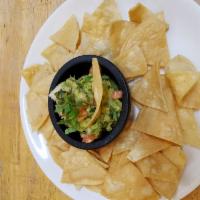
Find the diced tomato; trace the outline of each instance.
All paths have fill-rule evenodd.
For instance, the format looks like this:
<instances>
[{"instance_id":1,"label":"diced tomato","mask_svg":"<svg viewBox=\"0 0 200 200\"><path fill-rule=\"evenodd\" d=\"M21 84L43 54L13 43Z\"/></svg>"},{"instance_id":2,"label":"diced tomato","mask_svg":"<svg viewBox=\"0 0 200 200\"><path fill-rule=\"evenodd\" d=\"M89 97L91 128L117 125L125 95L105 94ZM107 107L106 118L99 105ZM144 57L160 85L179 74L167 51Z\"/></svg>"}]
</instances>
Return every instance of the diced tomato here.
<instances>
[{"instance_id":1,"label":"diced tomato","mask_svg":"<svg viewBox=\"0 0 200 200\"><path fill-rule=\"evenodd\" d=\"M112 95L113 100L114 99L118 99L122 98L123 92L120 90L116 91L114 91Z\"/></svg>"},{"instance_id":2,"label":"diced tomato","mask_svg":"<svg viewBox=\"0 0 200 200\"><path fill-rule=\"evenodd\" d=\"M82 142L86 143L90 143L93 142L96 138L96 136L94 135L89 135L85 134L81 136L82 138Z\"/></svg>"},{"instance_id":3,"label":"diced tomato","mask_svg":"<svg viewBox=\"0 0 200 200\"><path fill-rule=\"evenodd\" d=\"M81 107L79 111L78 118L76 119L80 122L84 120L88 115L88 113L86 107Z\"/></svg>"}]
</instances>

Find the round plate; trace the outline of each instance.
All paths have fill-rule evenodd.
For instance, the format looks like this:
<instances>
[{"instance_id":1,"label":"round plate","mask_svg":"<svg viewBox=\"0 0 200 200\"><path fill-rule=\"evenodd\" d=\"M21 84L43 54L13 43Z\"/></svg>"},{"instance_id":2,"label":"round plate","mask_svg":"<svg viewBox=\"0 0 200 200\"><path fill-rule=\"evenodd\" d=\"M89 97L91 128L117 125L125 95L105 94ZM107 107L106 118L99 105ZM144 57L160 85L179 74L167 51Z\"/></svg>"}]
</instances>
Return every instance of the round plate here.
<instances>
[{"instance_id":1,"label":"round plate","mask_svg":"<svg viewBox=\"0 0 200 200\"><path fill-rule=\"evenodd\" d=\"M161 11L165 12L166 19L170 26L170 28L167 34L170 53L172 57L178 54L186 55L200 71L200 58L199 54L200 50L200 28L200 8L194 1L188 0L142 0L138 1L134 0L122 0L124 1L117 0L118 5L124 19L128 19L128 10L134 5L139 2L143 3L153 11L157 12ZM103 200L105 198L96 193L89 191L85 189L77 190L73 185L63 184L60 181L62 171L60 167L55 164L47 148L46 142L42 136L32 131L31 127L28 121L26 111L26 100L25 96L28 90L28 88L24 80L21 80L20 97L20 106L21 118L25 136L32 153L38 164L42 170L46 175L58 188L71 197L76 200ZM67 0L51 15L39 31L32 44L25 61L24 67L30 66L32 64L41 64L45 62L45 59L39 53L52 43L48 38L61 27L68 18L73 14L77 17L81 25L84 13L86 12L91 13L103 0ZM181 199L197 187L200 183L200 150L186 146L184 149L187 155L187 165L182 178L177 192L174 199ZM200 116L197 112L197 118L200 126Z\"/></svg>"}]
</instances>

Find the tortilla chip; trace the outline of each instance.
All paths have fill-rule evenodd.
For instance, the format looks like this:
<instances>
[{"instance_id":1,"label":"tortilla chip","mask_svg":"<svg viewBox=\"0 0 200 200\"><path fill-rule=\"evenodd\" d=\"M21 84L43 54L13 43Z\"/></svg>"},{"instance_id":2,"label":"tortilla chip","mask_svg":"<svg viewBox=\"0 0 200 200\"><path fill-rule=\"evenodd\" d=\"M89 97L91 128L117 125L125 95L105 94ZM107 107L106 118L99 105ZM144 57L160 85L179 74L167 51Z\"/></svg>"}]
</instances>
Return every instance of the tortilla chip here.
<instances>
[{"instance_id":1,"label":"tortilla chip","mask_svg":"<svg viewBox=\"0 0 200 200\"><path fill-rule=\"evenodd\" d=\"M36 93L42 95L46 95L47 97L49 92L50 86L55 75L56 74L51 74L46 76L45 77L37 82L31 85L31 90Z\"/></svg>"},{"instance_id":2,"label":"tortilla chip","mask_svg":"<svg viewBox=\"0 0 200 200\"><path fill-rule=\"evenodd\" d=\"M195 69L195 68L192 63L188 59L183 56L177 55L179 56L174 57L169 63L167 67L166 75L169 81L172 88L174 94L178 103L180 104L182 100L193 87L197 82L199 79L199 75Z\"/></svg>"},{"instance_id":3,"label":"tortilla chip","mask_svg":"<svg viewBox=\"0 0 200 200\"><path fill-rule=\"evenodd\" d=\"M98 150L88 150L88 152L96 158L100 165L102 165L103 168L109 168L109 164L103 160L101 156L97 151Z\"/></svg>"},{"instance_id":4,"label":"tortilla chip","mask_svg":"<svg viewBox=\"0 0 200 200\"><path fill-rule=\"evenodd\" d=\"M50 38L52 40L59 45L60 45L70 51L74 52L76 49L79 38L79 25L77 20L75 16L71 16L59 31L52 35Z\"/></svg>"},{"instance_id":5,"label":"tortilla chip","mask_svg":"<svg viewBox=\"0 0 200 200\"><path fill-rule=\"evenodd\" d=\"M111 157L113 150L114 143L111 143L109 144L104 147L97 149L97 151L99 154L101 158L104 162L108 163Z\"/></svg>"},{"instance_id":6,"label":"tortilla chip","mask_svg":"<svg viewBox=\"0 0 200 200\"><path fill-rule=\"evenodd\" d=\"M147 107L143 107L143 108L138 115L137 119L135 120L135 124L134 129L147 134L166 140L176 144L180 144L180 146L183 142L183 138L175 110L175 103L170 89L164 77L161 78L161 83L166 101L168 109L167 113Z\"/></svg>"},{"instance_id":7,"label":"tortilla chip","mask_svg":"<svg viewBox=\"0 0 200 200\"><path fill-rule=\"evenodd\" d=\"M110 44L112 53L112 55L114 58L118 56L123 45L129 35L133 33L135 30L136 25L132 22L124 20L120 20L112 23L110 30L109 39Z\"/></svg>"},{"instance_id":8,"label":"tortilla chip","mask_svg":"<svg viewBox=\"0 0 200 200\"><path fill-rule=\"evenodd\" d=\"M148 18L154 17L158 19L166 25L166 30L168 30L168 25L165 20L164 13L162 12L158 12L160 13L155 14L152 12L146 7L142 4L141 3L137 3L136 6L135 6L129 10L129 17L130 21L134 22L138 24L139 24L145 20L150 19Z\"/></svg>"},{"instance_id":9,"label":"tortilla chip","mask_svg":"<svg viewBox=\"0 0 200 200\"><path fill-rule=\"evenodd\" d=\"M169 59L169 54L167 42L166 37L166 28L165 24L156 18L152 17L145 20L139 25L137 27L127 38L124 44L125 47L126 45L126 49L132 49L135 45L139 45L141 48L143 52L147 62L147 64L152 65L153 65L158 61L160 62L160 66L162 67L166 65L168 63Z\"/></svg>"},{"instance_id":10,"label":"tortilla chip","mask_svg":"<svg viewBox=\"0 0 200 200\"><path fill-rule=\"evenodd\" d=\"M113 155L119 154L132 149L132 148L136 142L140 135L140 133L134 130L134 123L132 122L131 126L127 128L124 129L116 139L114 142L113 153Z\"/></svg>"},{"instance_id":11,"label":"tortilla chip","mask_svg":"<svg viewBox=\"0 0 200 200\"><path fill-rule=\"evenodd\" d=\"M144 134L141 133L138 139L134 145L132 149L128 155L128 159L132 161L132 162L136 162L157 152L167 148L171 145L169 142L163 140L157 139L159 138L154 137Z\"/></svg>"},{"instance_id":12,"label":"tortilla chip","mask_svg":"<svg viewBox=\"0 0 200 200\"><path fill-rule=\"evenodd\" d=\"M112 199L119 200L124 199L125 196L127 200L143 200L147 199L150 200L159 199L158 195L154 191L150 184L147 181L135 166L129 162L128 162L123 165L116 168L114 168L110 169L110 173L106 176L105 181L103 187L103 193L107 198Z\"/></svg>"},{"instance_id":13,"label":"tortilla chip","mask_svg":"<svg viewBox=\"0 0 200 200\"><path fill-rule=\"evenodd\" d=\"M109 44L108 40L104 39L95 38L86 33L82 32L81 35L81 41L79 46L75 54L75 56L88 55L96 55L106 57L106 58L110 58L111 56L110 47L109 49Z\"/></svg>"},{"instance_id":14,"label":"tortilla chip","mask_svg":"<svg viewBox=\"0 0 200 200\"><path fill-rule=\"evenodd\" d=\"M103 95L103 87L101 75L100 68L97 58L93 58L92 61L92 77L93 75L92 87L94 95L95 102L96 104L96 108L94 113L87 126L89 127L90 126L94 123L98 116L99 115L101 103Z\"/></svg>"},{"instance_id":15,"label":"tortilla chip","mask_svg":"<svg viewBox=\"0 0 200 200\"><path fill-rule=\"evenodd\" d=\"M177 167L180 173L180 175L181 175L184 168L186 164L186 156L184 152L181 147L177 146L172 146L162 151L162 154L171 162Z\"/></svg>"},{"instance_id":16,"label":"tortilla chip","mask_svg":"<svg viewBox=\"0 0 200 200\"><path fill-rule=\"evenodd\" d=\"M186 108L199 110L200 108L200 79L199 77L198 81L188 93L182 100L182 103L181 101L180 106Z\"/></svg>"},{"instance_id":17,"label":"tortilla chip","mask_svg":"<svg viewBox=\"0 0 200 200\"><path fill-rule=\"evenodd\" d=\"M35 93L31 91L29 91L26 97L27 101L27 112L30 123L33 130L37 131L43 124L47 118L48 116L48 115L47 96L38 95Z\"/></svg>"},{"instance_id":18,"label":"tortilla chip","mask_svg":"<svg viewBox=\"0 0 200 200\"><path fill-rule=\"evenodd\" d=\"M39 132L44 136L47 141L51 138L52 134L53 134L54 128L51 121L50 117L49 116L41 127L40 126Z\"/></svg>"},{"instance_id":19,"label":"tortilla chip","mask_svg":"<svg viewBox=\"0 0 200 200\"><path fill-rule=\"evenodd\" d=\"M44 56L49 62L52 66L54 70L54 71L58 71L63 65L71 59L73 58L73 54L68 51L64 48L63 47L56 44L54 44L50 46L42 52L42 56Z\"/></svg>"},{"instance_id":20,"label":"tortilla chip","mask_svg":"<svg viewBox=\"0 0 200 200\"><path fill-rule=\"evenodd\" d=\"M131 89L131 97L137 102L145 106L149 107L163 111L167 111L168 110L162 88L161 87L160 74L159 65L155 64L157 65L152 66L152 67L145 75L145 76L134 83L132 88Z\"/></svg>"},{"instance_id":21,"label":"tortilla chip","mask_svg":"<svg viewBox=\"0 0 200 200\"><path fill-rule=\"evenodd\" d=\"M117 66L123 74L127 79L132 79L135 77L145 74L147 71L147 64L143 53L140 47L136 45L129 49L122 47L122 48L119 55L115 58L114 59L113 61Z\"/></svg>"},{"instance_id":22,"label":"tortilla chip","mask_svg":"<svg viewBox=\"0 0 200 200\"><path fill-rule=\"evenodd\" d=\"M62 182L68 182L68 179L70 179L70 183L81 185L98 185L103 183L106 173L106 171L93 156L86 151L84 150L77 149L73 147L70 147L70 150L64 153L65 162L63 176L62 178Z\"/></svg>"},{"instance_id":23,"label":"tortilla chip","mask_svg":"<svg viewBox=\"0 0 200 200\"><path fill-rule=\"evenodd\" d=\"M153 179L149 179L149 181L155 190L157 192L161 195L169 199L171 199L175 193L177 189L179 182L175 183L161 181Z\"/></svg>"},{"instance_id":24,"label":"tortilla chip","mask_svg":"<svg viewBox=\"0 0 200 200\"><path fill-rule=\"evenodd\" d=\"M200 130L198 126L197 122L195 118L194 111L189 109L179 108L177 110L178 115L182 130L183 134L184 145L185 144L187 144L195 147L200 148Z\"/></svg>"},{"instance_id":25,"label":"tortilla chip","mask_svg":"<svg viewBox=\"0 0 200 200\"><path fill-rule=\"evenodd\" d=\"M29 87L32 83L33 77L34 77L36 73L40 70L41 66L42 65L37 64L35 65L33 65L27 68L23 69L22 73L22 77L23 76L25 80Z\"/></svg>"},{"instance_id":26,"label":"tortilla chip","mask_svg":"<svg viewBox=\"0 0 200 200\"><path fill-rule=\"evenodd\" d=\"M152 179L169 182L176 183L179 177L179 173L177 168L164 156L159 152L158 152L154 154L137 162L136 164L137 166L143 174L145 178L146 177Z\"/></svg>"},{"instance_id":27,"label":"tortilla chip","mask_svg":"<svg viewBox=\"0 0 200 200\"><path fill-rule=\"evenodd\" d=\"M82 29L82 31L87 33L92 36L98 38L108 38L109 34L110 28L111 23L117 20L121 20L121 16L118 10L115 0L104 0L102 4L98 7L92 15L86 14L84 17Z\"/></svg>"}]
</instances>

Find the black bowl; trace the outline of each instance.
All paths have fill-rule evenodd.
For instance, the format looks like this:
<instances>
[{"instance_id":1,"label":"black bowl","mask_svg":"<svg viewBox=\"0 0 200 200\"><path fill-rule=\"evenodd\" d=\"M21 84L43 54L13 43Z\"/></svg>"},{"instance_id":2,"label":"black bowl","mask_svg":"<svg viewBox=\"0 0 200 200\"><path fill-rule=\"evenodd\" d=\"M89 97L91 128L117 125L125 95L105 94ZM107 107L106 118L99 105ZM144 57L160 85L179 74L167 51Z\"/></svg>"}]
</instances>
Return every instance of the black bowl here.
<instances>
[{"instance_id":1,"label":"black bowl","mask_svg":"<svg viewBox=\"0 0 200 200\"><path fill-rule=\"evenodd\" d=\"M66 136L65 131L66 127L58 124L60 119L59 115L55 113L55 103L49 96L48 101L48 105L50 117L54 127L61 138L71 145L81 149L94 149L102 147L109 143L120 134L126 123L129 114L130 106L130 98L128 86L125 79L120 71L116 67L113 63L102 57L91 55L86 55L84 56L76 57L65 64L57 73L54 78L50 87L49 93L60 83L64 81L71 76L78 78L84 75L88 74L92 64L92 58L97 58L101 69L101 73L107 75L118 85L119 89L123 91L122 104L122 110L118 121L113 128L111 132L104 132L99 139L97 139L91 143L83 143L80 136L79 132L73 133Z\"/></svg>"}]
</instances>

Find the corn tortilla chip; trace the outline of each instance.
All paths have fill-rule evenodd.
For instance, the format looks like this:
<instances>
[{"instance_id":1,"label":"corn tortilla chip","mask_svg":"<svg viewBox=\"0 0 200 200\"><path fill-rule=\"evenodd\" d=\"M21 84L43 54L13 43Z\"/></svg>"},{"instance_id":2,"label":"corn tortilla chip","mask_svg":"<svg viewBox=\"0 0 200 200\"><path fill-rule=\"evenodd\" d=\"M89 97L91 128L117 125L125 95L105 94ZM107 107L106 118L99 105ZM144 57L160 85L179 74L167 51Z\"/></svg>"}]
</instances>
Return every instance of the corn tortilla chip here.
<instances>
[{"instance_id":1,"label":"corn tortilla chip","mask_svg":"<svg viewBox=\"0 0 200 200\"><path fill-rule=\"evenodd\" d=\"M60 45L70 51L74 52L76 49L79 38L79 25L77 20L75 16L71 16L59 31L52 35L50 38L52 40L59 45Z\"/></svg>"},{"instance_id":2,"label":"corn tortilla chip","mask_svg":"<svg viewBox=\"0 0 200 200\"><path fill-rule=\"evenodd\" d=\"M52 66L54 70L54 71L58 71L58 69L59 69L68 61L73 58L73 54L68 51L64 48L63 47L56 44L54 44L50 46L42 52L43 57L45 57L49 62Z\"/></svg>"},{"instance_id":3,"label":"corn tortilla chip","mask_svg":"<svg viewBox=\"0 0 200 200\"><path fill-rule=\"evenodd\" d=\"M111 157L113 150L114 143L111 143L109 144L104 147L97 149L97 151L99 154L101 158L104 162L108 163Z\"/></svg>"},{"instance_id":4,"label":"corn tortilla chip","mask_svg":"<svg viewBox=\"0 0 200 200\"><path fill-rule=\"evenodd\" d=\"M172 144L164 140L159 139L155 137L144 134L141 133L138 139L131 150L128 155L128 159L132 161L132 162L136 162L155 153L164 149L165 149L171 145Z\"/></svg>"},{"instance_id":5,"label":"corn tortilla chip","mask_svg":"<svg viewBox=\"0 0 200 200\"><path fill-rule=\"evenodd\" d=\"M130 127L125 127L121 134L118 136L114 142L113 153L113 155L119 154L127 151L132 149L132 148L136 142L140 135L140 133L134 130L134 124L133 121Z\"/></svg>"},{"instance_id":6,"label":"corn tortilla chip","mask_svg":"<svg viewBox=\"0 0 200 200\"><path fill-rule=\"evenodd\" d=\"M180 146L172 146L162 151L162 154L171 162L177 167L180 173L180 175L181 175L186 163L186 156L184 152Z\"/></svg>"},{"instance_id":7,"label":"corn tortilla chip","mask_svg":"<svg viewBox=\"0 0 200 200\"><path fill-rule=\"evenodd\" d=\"M149 181L155 190L157 192L161 195L169 199L171 199L174 195L177 189L178 185L179 182L174 183L161 181L153 179L149 179Z\"/></svg>"},{"instance_id":8,"label":"corn tortilla chip","mask_svg":"<svg viewBox=\"0 0 200 200\"><path fill-rule=\"evenodd\" d=\"M182 100L193 87L197 82L199 79L199 75L196 71L193 65L188 59L183 56L177 55L179 56L174 57L169 63L167 67L167 70L166 75L170 83L170 85L172 88L174 94L178 103L180 104Z\"/></svg>"},{"instance_id":9,"label":"corn tortilla chip","mask_svg":"<svg viewBox=\"0 0 200 200\"><path fill-rule=\"evenodd\" d=\"M178 115L182 130L183 134L183 137L184 143L195 147L200 148L200 130L198 126L197 122L195 118L194 111L190 109L178 108L177 111Z\"/></svg>"},{"instance_id":10,"label":"corn tortilla chip","mask_svg":"<svg viewBox=\"0 0 200 200\"><path fill-rule=\"evenodd\" d=\"M64 156L65 160L64 170L62 180L62 182L68 182L68 179L70 179L70 183L72 183L80 185L98 185L103 183L106 173L106 171L99 163L91 154L84 150L77 149L71 146L69 151L65 152ZM67 181L66 179L65 177L67 177Z\"/></svg>"},{"instance_id":11,"label":"corn tortilla chip","mask_svg":"<svg viewBox=\"0 0 200 200\"><path fill-rule=\"evenodd\" d=\"M132 22L124 20L121 20L113 22L110 29L109 40L112 53L112 55L114 58L118 56L123 45L123 44L126 40L128 36L134 32L132 31L136 31L135 30L136 25Z\"/></svg>"},{"instance_id":12,"label":"corn tortilla chip","mask_svg":"<svg viewBox=\"0 0 200 200\"><path fill-rule=\"evenodd\" d=\"M27 112L29 120L33 130L37 131L43 124L47 118L48 117L48 113L47 98L46 96L38 95L35 93L31 91L29 91L26 97L27 101Z\"/></svg>"},{"instance_id":13,"label":"corn tortilla chip","mask_svg":"<svg viewBox=\"0 0 200 200\"><path fill-rule=\"evenodd\" d=\"M177 168L166 158L159 152L158 152L154 154L135 163L145 177L152 179L169 182L176 183L179 177L179 173Z\"/></svg>"},{"instance_id":14,"label":"corn tortilla chip","mask_svg":"<svg viewBox=\"0 0 200 200\"><path fill-rule=\"evenodd\" d=\"M23 76L25 80L29 87L32 83L33 77L34 77L36 73L40 70L41 66L42 65L37 64L39 65L33 65L27 68L23 69L22 73L22 77Z\"/></svg>"},{"instance_id":15,"label":"corn tortilla chip","mask_svg":"<svg viewBox=\"0 0 200 200\"><path fill-rule=\"evenodd\" d=\"M138 115L137 119L135 121L134 129L139 131L168 141L176 144L180 144L180 146L183 142L183 138L180 127L175 110L175 103L170 89L164 77L161 78L161 83L166 100L168 109L168 113L164 112L147 107L143 108Z\"/></svg>"},{"instance_id":16,"label":"corn tortilla chip","mask_svg":"<svg viewBox=\"0 0 200 200\"><path fill-rule=\"evenodd\" d=\"M168 30L168 24L165 22L164 13L162 12L155 14L152 12L146 7L142 4L141 3L137 3L134 7L129 10L129 17L130 21L134 22L138 24L139 24L145 20L149 18L154 17L158 19L164 23L165 23L166 27L166 30Z\"/></svg>"},{"instance_id":17,"label":"corn tortilla chip","mask_svg":"<svg viewBox=\"0 0 200 200\"><path fill-rule=\"evenodd\" d=\"M159 65L155 64L157 65L152 66L152 67L144 76L144 77L137 81L136 82L131 89L131 97L137 102L145 106L149 107L163 111L167 111L168 109L166 103L165 97L161 86L160 75Z\"/></svg>"},{"instance_id":18,"label":"corn tortilla chip","mask_svg":"<svg viewBox=\"0 0 200 200\"><path fill-rule=\"evenodd\" d=\"M122 48L119 55L115 58L114 59L113 61L117 66L123 74L127 79L132 79L135 77L140 76L146 73L147 71L147 64L143 53L140 47L136 45L130 49L124 48L122 46Z\"/></svg>"},{"instance_id":19,"label":"corn tortilla chip","mask_svg":"<svg viewBox=\"0 0 200 200\"><path fill-rule=\"evenodd\" d=\"M199 110L200 108L200 79L199 77L198 81L188 93L182 100L182 102L180 104L181 107L193 109Z\"/></svg>"},{"instance_id":20,"label":"corn tortilla chip","mask_svg":"<svg viewBox=\"0 0 200 200\"><path fill-rule=\"evenodd\" d=\"M54 128L51 121L50 117L48 115L48 117L42 126L40 127L39 132L41 132L43 136L44 136L47 141L51 138L52 134L53 134Z\"/></svg>"},{"instance_id":21,"label":"corn tortilla chip","mask_svg":"<svg viewBox=\"0 0 200 200\"><path fill-rule=\"evenodd\" d=\"M166 65L168 63L169 59L169 54L167 42L166 37L166 26L161 21L154 17L152 17L145 20L139 25L137 27L127 38L123 46L126 46L126 49L131 49L136 45L140 46L143 52L147 62L147 64L152 65L153 65L158 61L160 61L160 66L162 67Z\"/></svg>"},{"instance_id":22,"label":"corn tortilla chip","mask_svg":"<svg viewBox=\"0 0 200 200\"><path fill-rule=\"evenodd\" d=\"M92 15L87 14L84 17L82 29L82 31L87 33L92 36L98 38L108 38L109 34L110 28L111 23L117 20L121 20L121 16L118 10L115 0L104 0L102 4L98 7Z\"/></svg>"},{"instance_id":23,"label":"corn tortilla chip","mask_svg":"<svg viewBox=\"0 0 200 200\"><path fill-rule=\"evenodd\" d=\"M88 123L88 127L92 125L92 124L97 118L99 114L100 110L101 103L103 94L103 89L102 80L101 76L100 67L98 63L98 60L95 58L93 58L92 61L92 73L93 79L92 84L92 88L94 95L95 102L96 104L96 108L94 113L92 117Z\"/></svg>"},{"instance_id":24,"label":"corn tortilla chip","mask_svg":"<svg viewBox=\"0 0 200 200\"><path fill-rule=\"evenodd\" d=\"M147 199L150 200L159 199L158 195L154 191L150 184L147 181L135 166L129 162L127 162L122 165L117 167L118 168L113 168L109 171L111 171L106 177L103 187L103 193L107 198L112 199L119 200L124 199L125 196L127 200L143 200Z\"/></svg>"},{"instance_id":25,"label":"corn tortilla chip","mask_svg":"<svg viewBox=\"0 0 200 200\"><path fill-rule=\"evenodd\" d=\"M48 75L44 77L42 77L44 78L35 83L31 85L31 90L36 93L41 95L45 95L47 96L49 92L50 86L55 75L54 73L49 75Z\"/></svg>"}]
</instances>

